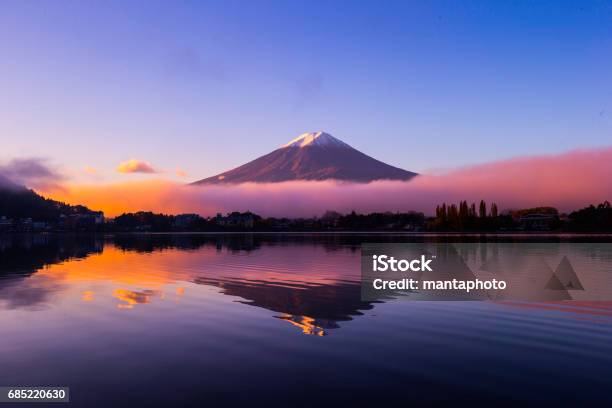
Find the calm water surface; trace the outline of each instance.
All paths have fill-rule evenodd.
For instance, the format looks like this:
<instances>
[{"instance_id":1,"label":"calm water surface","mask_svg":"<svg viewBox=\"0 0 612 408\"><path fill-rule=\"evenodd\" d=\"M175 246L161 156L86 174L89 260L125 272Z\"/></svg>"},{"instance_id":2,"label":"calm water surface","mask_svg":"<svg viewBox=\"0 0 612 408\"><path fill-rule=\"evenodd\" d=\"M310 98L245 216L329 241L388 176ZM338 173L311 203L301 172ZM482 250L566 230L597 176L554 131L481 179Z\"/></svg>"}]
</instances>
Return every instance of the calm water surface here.
<instances>
[{"instance_id":1,"label":"calm water surface","mask_svg":"<svg viewBox=\"0 0 612 408\"><path fill-rule=\"evenodd\" d=\"M38 236L0 236L0 385L65 385L71 388L72 407L161 406L310 406L442 404L495 401L495 405L604 405L612 402L612 303L600 302L537 303L360 301L360 243L442 239L438 237L374 236L336 236L180 235L97 237ZM561 245L566 238L554 238Z\"/></svg>"}]
</instances>

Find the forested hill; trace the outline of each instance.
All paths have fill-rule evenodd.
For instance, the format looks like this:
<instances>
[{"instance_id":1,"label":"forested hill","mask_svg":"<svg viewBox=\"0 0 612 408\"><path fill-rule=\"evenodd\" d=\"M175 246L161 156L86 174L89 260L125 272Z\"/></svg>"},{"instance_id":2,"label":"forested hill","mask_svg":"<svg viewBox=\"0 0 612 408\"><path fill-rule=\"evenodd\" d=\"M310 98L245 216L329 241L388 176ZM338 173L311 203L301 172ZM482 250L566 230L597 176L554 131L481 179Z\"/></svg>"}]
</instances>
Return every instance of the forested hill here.
<instances>
[{"instance_id":1,"label":"forested hill","mask_svg":"<svg viewBox=\"0 0 612 408\"><path fill-rule=\"evenodd\" d=\"M4 177L0 176L0 217L4 217L18 219L31 218L35 221L53 221L58 219L61 215L84 214L92 212L87 207L81 206L73 206L53 200L44 198L35 192L22 186L19 186L11 182Z\"/></svg>"}]
</instances>

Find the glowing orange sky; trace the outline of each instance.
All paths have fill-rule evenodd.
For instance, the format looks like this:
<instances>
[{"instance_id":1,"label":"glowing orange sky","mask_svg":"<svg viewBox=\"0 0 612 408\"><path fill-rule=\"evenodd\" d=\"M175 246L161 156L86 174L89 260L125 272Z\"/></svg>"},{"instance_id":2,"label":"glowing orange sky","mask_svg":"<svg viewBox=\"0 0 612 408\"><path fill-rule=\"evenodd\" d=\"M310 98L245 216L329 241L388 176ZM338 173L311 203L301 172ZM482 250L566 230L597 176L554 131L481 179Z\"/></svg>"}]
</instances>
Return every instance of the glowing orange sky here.
<instances>
[{"instance_id":1,"label":"glowing orange sky","mask_svg":"<svg viewBox=\"0 0 612 408\"><path fill-rule=\"evenodd\" d=\"M52 198L74 204L81 203L93 209L103 210L108 217L125 212L144 210L167 213L179 213L192 212L211 216L218 212L249 210L265 216L309 216L320 215L327 210L368 212L373 211L397 211L418 210L430 214L438 203L462 200L477 201L481 199L496 201L501 209L545 205L550 205L568 211L612 198L612 148L594 150L579 150L557 155L524 157L462 168L439 175L422 175L408 182L380 181L367 184L340 183L332 181L302 181L258 184L252 183L230 186L213 186L195 187L158 179L98 185L69 184L60 189L41 192Z\"/></svg>"}]
</instances>

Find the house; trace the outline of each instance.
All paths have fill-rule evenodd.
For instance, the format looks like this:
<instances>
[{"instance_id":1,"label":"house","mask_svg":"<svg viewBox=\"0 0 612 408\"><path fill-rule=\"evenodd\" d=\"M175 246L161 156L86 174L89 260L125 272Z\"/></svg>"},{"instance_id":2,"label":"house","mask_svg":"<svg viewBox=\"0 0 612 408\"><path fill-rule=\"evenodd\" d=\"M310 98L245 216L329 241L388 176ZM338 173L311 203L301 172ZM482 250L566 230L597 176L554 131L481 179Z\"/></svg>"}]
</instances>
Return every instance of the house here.
<instances>
[{"instance_id":1,"label":"house","mask_svg":"<svg viewBox=\"0 0 612 408\"><path fill-rule=\"evenodd\" d=\"M38 232L44 231L48 229L48 225L46 222L40 221L34 221L32 224L32 230Z\"/></svg>"},{"instance_id":2,"label":"house","mask_svg":"<svg viewBox=\"0 0 612 408\"><path fill-rule=\"evenodd\" d=\"M250 212L241 213L237 212L227 213L227 216L223 217L221 213L217 213L215 220L215 222L218 226L230 228L234 228L253 229L255 222L262 218L257 215Z\"/></svg>"},{"instance_id":3,"label":"house","mask_svg":"<svg viewBox=\"0 0 612 408\"><path fill-rule=\"evenodd\" d=\"M201 218L198 214L179 214L174 217L173 226L174 227L180 229L188 228L198 221L202 219Z\"/></svg>"},{"instance_id":4,"label":"house","mask_svg":"<svg viewBox=\"0 0 612 408\"><path fill-rule=\"evenodd\" d=\"M11 231L15 228L15 223L13 219L8 218L5 216L1 216L0 219L0 232L6 232Z\"/></svg>"},{"instance_id":5,"label":"house","mask_svg":"<svg viewBox=\"0 0 612 408\"><path fill-rule=\"evenodd\" d=\"M57 225L64 230L93 230L103 225L105 220L103 212L90 211L86 213L79 213L66 215L62 214Z\"/></svg>"},{"instance_id":6,"label":"house","mask_svg":"<svg viewBox=\"0 0 612 408\"><path fill-rule=\"evenodd\" d=\"M559 217L555 214L551 214L534 213L530 214L527 214L520 217L519 220L520 229L527 230L533 230L537 231L550 230L556 227L559 222Z\"/></svg>"}]
</instances>

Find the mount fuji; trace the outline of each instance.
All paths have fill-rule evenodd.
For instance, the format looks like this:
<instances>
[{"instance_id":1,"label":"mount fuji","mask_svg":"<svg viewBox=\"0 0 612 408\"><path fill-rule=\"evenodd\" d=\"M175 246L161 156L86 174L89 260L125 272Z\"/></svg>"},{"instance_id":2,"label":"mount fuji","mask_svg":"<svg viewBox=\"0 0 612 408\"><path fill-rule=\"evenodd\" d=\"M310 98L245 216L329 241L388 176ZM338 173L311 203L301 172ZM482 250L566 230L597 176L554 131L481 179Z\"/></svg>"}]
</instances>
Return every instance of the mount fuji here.
<instances>
[{"instance_id":1,"label":"mount fuji","mask_svg":"<svg viewBox=\"0 0 612 408\"><path fill-rule=\"evenodd\" d=\"M197 185L204 184L233 184L249 182L278 182L296 180L336 180L365 183L376 180L408 180L417 175L416 173L394 167L373 158L357 150L340 140L325 132L310 132L301 135L275 150L241 166L220 174L192 183Z\"/></svg>"}]
</instances>

